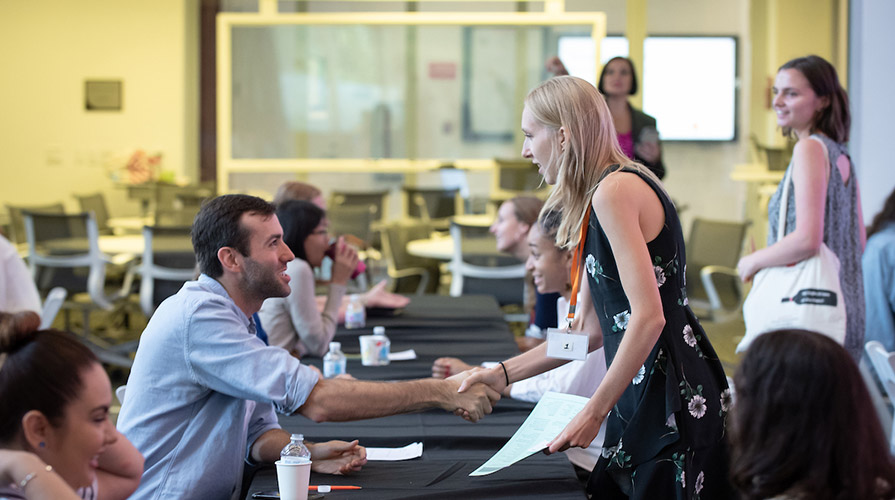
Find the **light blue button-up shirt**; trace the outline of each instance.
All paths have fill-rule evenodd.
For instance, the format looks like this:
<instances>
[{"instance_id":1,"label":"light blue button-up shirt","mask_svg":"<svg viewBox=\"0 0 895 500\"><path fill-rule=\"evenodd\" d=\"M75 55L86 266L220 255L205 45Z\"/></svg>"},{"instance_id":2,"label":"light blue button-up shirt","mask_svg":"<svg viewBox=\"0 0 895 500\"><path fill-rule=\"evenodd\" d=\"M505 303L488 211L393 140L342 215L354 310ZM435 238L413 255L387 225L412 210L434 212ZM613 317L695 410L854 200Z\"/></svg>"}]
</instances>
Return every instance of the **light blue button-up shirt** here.
<instances>
[{"instance_id":1,"label":"light blue button-up shirt","mask_svg":"<svg viewBox=\"0 0 895 500\"><path fill-rule=\"evenodd\" d=\"M315 373L281 348L265 346L255 335L254 324L237 306L220 283L203 274L197 281L187 282L178 293L161 304L144 330L127 385L125 398L118 421L118 428L145 456L145 468L139 488L131 499L230 499L238 496L244 466L253 442L266 431L279 427L274 409L288 415L303 405L318 379Z\"/></svg>"},{"instance_id":2,"label":"light blue button-up shirt","mask_svg":"<svg viewBox=\"0 0 895 500\"><path fill-rule=\"evenodd\" d=\"M895 223L890 223L871 237L868 241L862 260L865 295L866 332L865 341L876 340L882 343L888 351L895 351Z\"/></svg>"}]
</instances>

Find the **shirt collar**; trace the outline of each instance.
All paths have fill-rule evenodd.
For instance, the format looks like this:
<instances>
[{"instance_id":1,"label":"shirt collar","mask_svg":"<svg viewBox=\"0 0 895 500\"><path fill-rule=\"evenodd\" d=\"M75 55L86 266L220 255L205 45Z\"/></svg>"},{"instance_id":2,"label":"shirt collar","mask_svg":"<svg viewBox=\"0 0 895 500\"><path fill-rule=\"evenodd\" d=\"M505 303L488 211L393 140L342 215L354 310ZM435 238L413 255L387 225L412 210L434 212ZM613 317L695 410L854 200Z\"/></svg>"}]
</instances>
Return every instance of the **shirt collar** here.
<instances>
[{"instance_id":1,"label":"shirt collar","mask_svg":"<svg viewBox=\"0 0 895 500\"><path fill-rule=\"evenodd\" d=\"M210 291L225 298L231 302L235 310L239 311L239 316L244 320L248 333L255 336L256 327L252 316L246 316L242 310L237 306L224 287L219 281L203 273L199 277L197 281L204 287Z\"/></svg>"}]
</instances>

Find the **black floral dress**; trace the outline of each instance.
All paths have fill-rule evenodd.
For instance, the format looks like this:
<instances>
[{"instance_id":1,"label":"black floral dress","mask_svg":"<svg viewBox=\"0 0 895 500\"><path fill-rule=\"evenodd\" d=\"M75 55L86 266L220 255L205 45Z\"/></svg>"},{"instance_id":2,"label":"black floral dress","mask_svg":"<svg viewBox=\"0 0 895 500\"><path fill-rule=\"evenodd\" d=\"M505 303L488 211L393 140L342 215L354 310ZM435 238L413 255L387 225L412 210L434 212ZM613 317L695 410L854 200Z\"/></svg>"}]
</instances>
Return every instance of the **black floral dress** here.
<instances>
[{"instance_id":1,"label":"black floral dress","mask_svg":"<svg viewBox=\"0 0 895 500\"><path fill-rule=\"evenodd\" d=\"M652 187L662 202L665 213L665 226L657 237L647 244L660 293L666 324L658 340L643 365L608 416L603 452L589 480L588 492L597 498L680 499L720 499L733 498L728 476L728 453L725 434L725 422L730 403L730 393L722 366L704 332L687 304L685 281L685 258L682 232L675 208L668 197L651 179L636 171L624 169L639 176ZM615 257L596 213L592 209L583 255L593 303L602 328L607 366L611 365L626 332L631 308L620 281Z\"/></svg>"}]
</instances>

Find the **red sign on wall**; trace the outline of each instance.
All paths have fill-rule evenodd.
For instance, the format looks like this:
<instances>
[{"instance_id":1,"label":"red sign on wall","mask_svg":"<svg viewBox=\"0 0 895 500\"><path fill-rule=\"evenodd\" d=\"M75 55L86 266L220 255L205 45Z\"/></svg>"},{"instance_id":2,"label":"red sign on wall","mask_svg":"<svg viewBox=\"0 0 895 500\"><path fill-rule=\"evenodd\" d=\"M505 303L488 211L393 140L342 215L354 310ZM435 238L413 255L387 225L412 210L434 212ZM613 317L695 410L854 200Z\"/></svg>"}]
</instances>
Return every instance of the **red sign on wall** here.
<instances>
[{"instance_id":1,"label":"red sign on wall","mask_svg":"<svg viewBox=\"0 0 895 500\"><path fill-rule=\"evenodd\" d=\"M452 62L430 62L428 69L429 77L433 79L455 79L457 71L457 64Z\"/></svg>"}]
</instances>

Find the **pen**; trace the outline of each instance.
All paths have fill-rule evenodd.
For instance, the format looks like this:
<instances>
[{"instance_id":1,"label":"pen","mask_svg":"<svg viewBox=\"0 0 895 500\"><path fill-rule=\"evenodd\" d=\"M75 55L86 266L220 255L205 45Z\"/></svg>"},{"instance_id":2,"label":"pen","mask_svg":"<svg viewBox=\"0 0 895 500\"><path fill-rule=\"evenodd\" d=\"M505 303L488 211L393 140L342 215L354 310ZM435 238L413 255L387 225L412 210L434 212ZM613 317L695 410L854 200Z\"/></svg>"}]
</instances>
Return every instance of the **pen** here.
<instances>
[{"instance_id":1,"label":"pen","mask_svg":"<svg viewBox=\"0 0 895 500\"><path fill-rule=\"evenodd\" d=\"M338 490L358 490L362 488L360 486L340 485L310 485L308 490L313 491L326 492Z\"/></svg>"}]
</instances>

